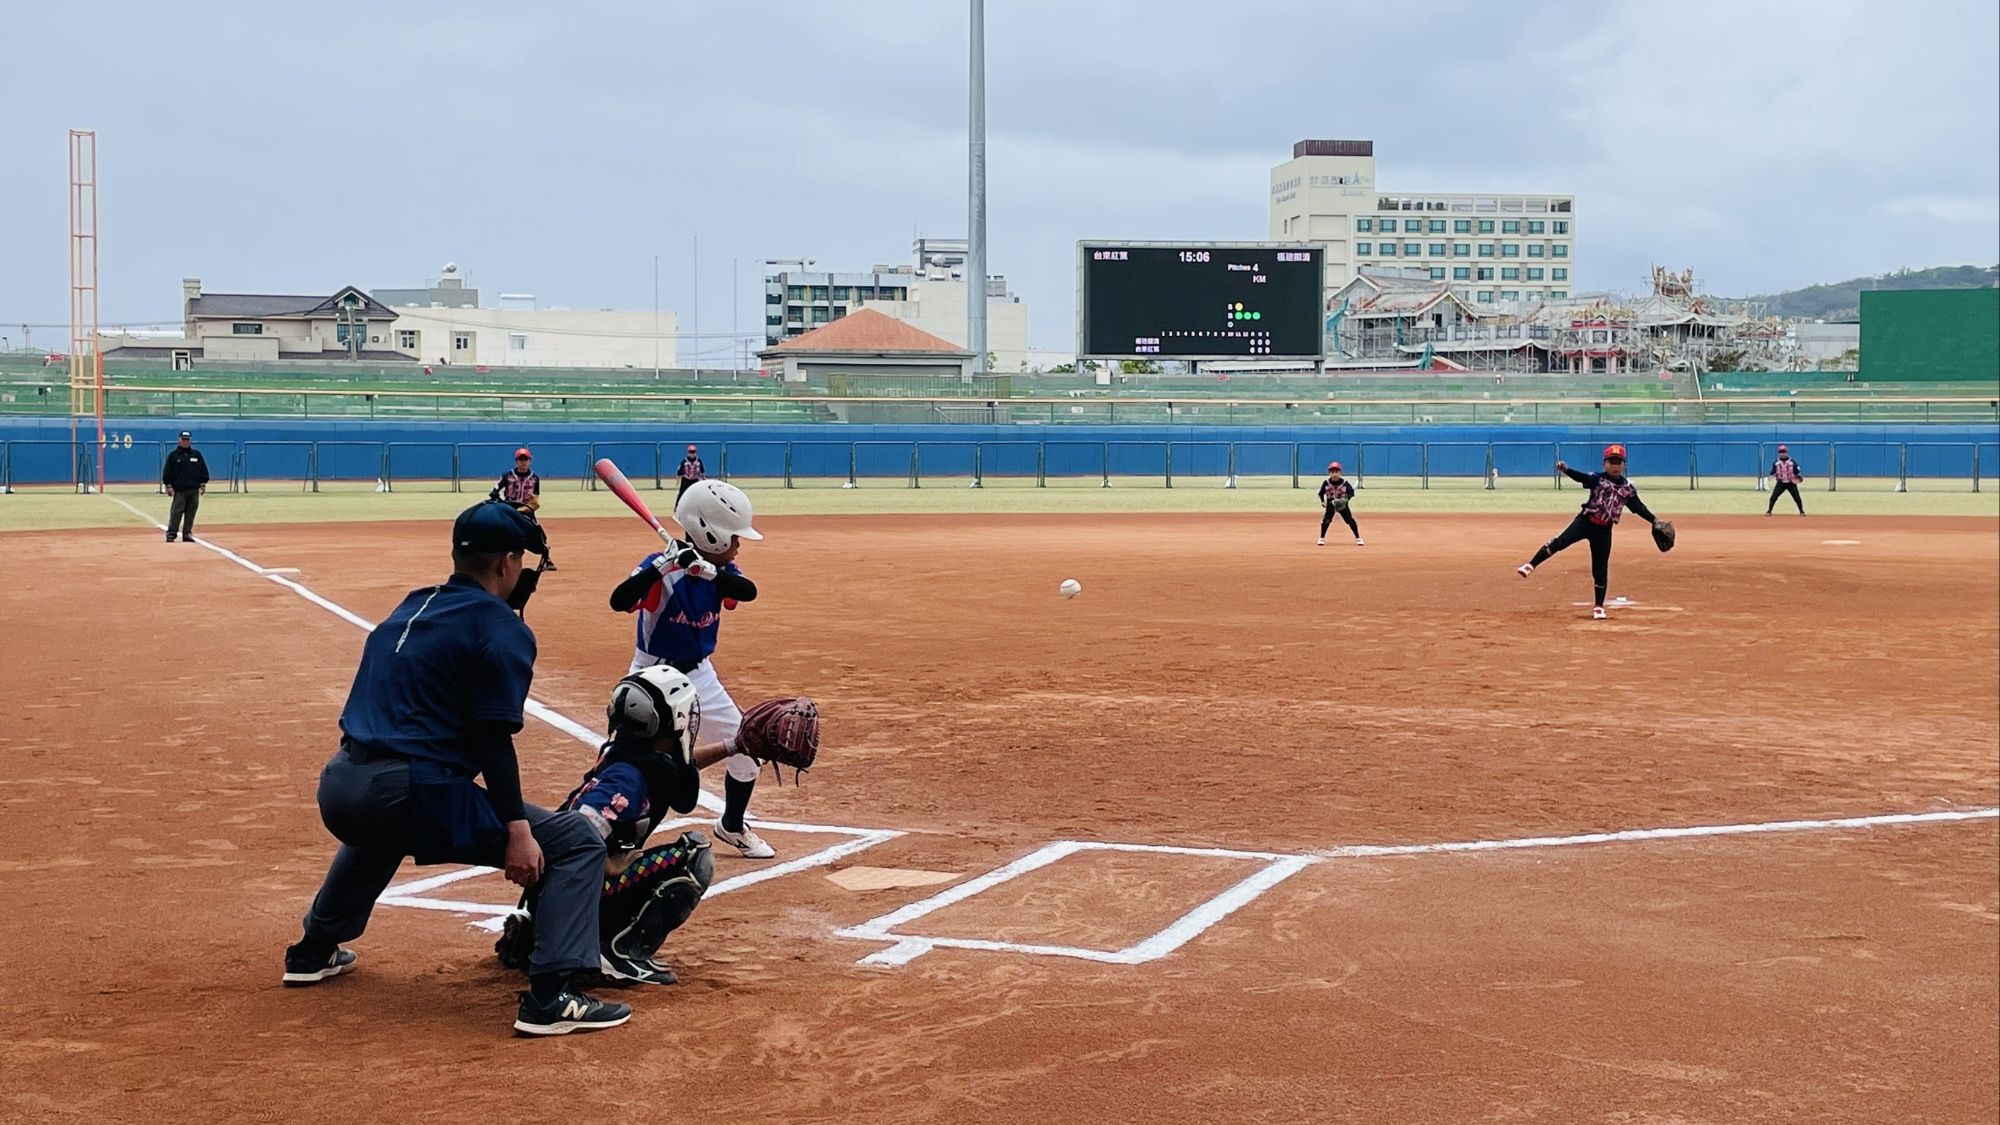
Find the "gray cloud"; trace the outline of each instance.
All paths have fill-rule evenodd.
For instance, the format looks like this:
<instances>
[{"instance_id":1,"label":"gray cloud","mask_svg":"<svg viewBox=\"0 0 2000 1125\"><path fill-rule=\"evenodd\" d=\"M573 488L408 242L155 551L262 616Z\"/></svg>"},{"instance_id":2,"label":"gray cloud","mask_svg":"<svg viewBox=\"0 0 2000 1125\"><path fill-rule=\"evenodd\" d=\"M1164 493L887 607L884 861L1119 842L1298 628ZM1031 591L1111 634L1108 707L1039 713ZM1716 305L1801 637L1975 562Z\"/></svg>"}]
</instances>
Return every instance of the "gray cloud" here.
<instances>
[{"instance_id":1,"label":"gray cloud","mask_svg":"<svg viewBox=\"0 0 2000 1125\"><path fill-rule=\"evenodd\" d=\"M13 14L18 51L0 77L9 111L0 136L0 318L57 321L66 315L62 131L95 126L102 146L105 320L174 317L183 273L229 289L307 289L420 282L449 257L487 291L526 290L567 306L647 307L658 252L668 307L690 308L690 239L700 237L703 330L729 330L731 259L740 260L741 322L758 329L760 260L806 254L839 267L903 260L911 233L963 233L965 26L956 0L875 0L859 5L350 4L337 19L310 7L233 2L190 5L82 0ZM1263 238L1266 172L1302 136L1372 137L1388 190L1559 190L1579 195L1579 288L1632 288L1649 262L1692 266L1719 292L1763 291L1878 270L2000 258L2000 73L1991 0L1932 0L1917 8L1851 0L1601 4L1433 2L1418 12L1358 2L1008 1L989 9L992 264L1030 301L1037 345L1068 345L1077 238ZM58 45L84 40L94 48L84 80Z\"/></svg>"}]
</instances>

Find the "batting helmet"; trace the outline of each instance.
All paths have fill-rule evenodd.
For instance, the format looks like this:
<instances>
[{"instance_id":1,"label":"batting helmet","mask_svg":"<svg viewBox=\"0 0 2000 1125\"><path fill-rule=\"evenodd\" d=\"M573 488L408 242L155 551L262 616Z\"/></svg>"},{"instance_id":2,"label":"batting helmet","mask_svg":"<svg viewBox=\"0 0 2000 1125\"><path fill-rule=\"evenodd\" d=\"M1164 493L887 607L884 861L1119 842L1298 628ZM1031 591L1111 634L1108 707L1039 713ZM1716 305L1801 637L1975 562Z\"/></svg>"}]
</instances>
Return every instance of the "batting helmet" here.
<instances>
[{"instance_id":1,"label":"batting helmet","mask_svg":"<svg viewBox=\"0 0 2000 1125\"><path fill-rule=\"evenodd\" d=\"M736 537L759 541L764 537L752 527L752 508L748 497L740 488L722 481L704 480L689 487L676 504L674 517L698 550L718 553L727 551Z\"/></svg>"}]
</instances>

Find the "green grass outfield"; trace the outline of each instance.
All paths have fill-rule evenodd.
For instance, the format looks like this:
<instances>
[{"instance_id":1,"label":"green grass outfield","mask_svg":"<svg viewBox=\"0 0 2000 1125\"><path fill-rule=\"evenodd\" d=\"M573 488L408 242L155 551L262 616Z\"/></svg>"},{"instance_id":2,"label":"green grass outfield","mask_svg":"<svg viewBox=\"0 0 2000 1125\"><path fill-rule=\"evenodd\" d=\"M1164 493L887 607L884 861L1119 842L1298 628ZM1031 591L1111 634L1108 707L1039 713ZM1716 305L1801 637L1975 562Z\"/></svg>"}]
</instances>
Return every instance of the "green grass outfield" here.
<instances>
[{"instance_id":1,"label":"green grass outfield","mask_svg":"<svg viewBox=\"0 0 2000 1125\"><path fill-rule=\"evenodd\" d=\"M942 481L911 490L901 481L864 482L854 490L820 482L787 491L775 482L741 481L762 515L1120 512L1315 512L1315 480L1294 491L1286 479L1244 481L1238 489L1225 489L1216 478L1183 479L1167 490L1157 478L1101 487L1094 481L1065 481L1040 489L1025 481L989 481L982 490ZM256 484L249 493L209 492L198 517L202 527L244 524L446 519L481 497L481 493L415 488L384 494L356 488L308 493L291 486ZM1383 480L1363 489L1355 501L1357 513L1560 513L1574 510L1581 497L1576 488L1552 489L1545 483L1509 482L1490 492L1473 482L1454 481L1423 490L1410 480ZM2000 485L1989 482L1976 494L1965 481L1912 481L1910 493L1897 493L1889 480L1845 479L1838 491L1808 490L1805 501L1813 514L2000 517ZM114 488L108 496L37 490L0 496L0 533L50 529L133 526L141 522L120 500L164 521L168 498L142 487ZM1650 507L1664 516L1761 513L1765 497L1748 482L1708 482L1698 491L1637 478ZM612 494L559 483L545 490L543 514L551 519L621 516L627 511ZM663 518L670 509L674 492L645 490L641 493Z\"/></svg>"}]
</instances>

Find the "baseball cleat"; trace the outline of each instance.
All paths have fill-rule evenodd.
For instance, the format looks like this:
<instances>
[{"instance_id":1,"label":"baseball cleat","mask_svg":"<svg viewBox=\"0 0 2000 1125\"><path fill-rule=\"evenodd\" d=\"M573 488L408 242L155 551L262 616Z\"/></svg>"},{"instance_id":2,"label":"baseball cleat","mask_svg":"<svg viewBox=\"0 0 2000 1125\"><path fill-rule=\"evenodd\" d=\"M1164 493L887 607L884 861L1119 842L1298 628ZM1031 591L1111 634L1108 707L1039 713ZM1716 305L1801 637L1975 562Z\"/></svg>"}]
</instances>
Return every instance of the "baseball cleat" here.
<instances>
[{"instance_id":1,"label":"baseball cleat","mask_svg":"<svg viewBox=\"0 0 2000 1125\"><path fill-rule=\"evenodd\" d=\"M1317 546L1324 546L1326 542L1325 538L1322 537L1317 540Z\"/></svg>"},{"instance_id":2,"label":"baseball cleat","mask_svg":"<svg viewBox=\"0 0 2000 1125\"><path fill-rule=\"evenodd\" d=\"M1602 606L1593 606L1591 616L1593 620L1603 620L1607 618L1607 614L1606 609Z\"/></svg>"},{"instance_id":3,"label":"baseball cleat","mask_svg":"<svg viewBox=\"0 0 2000 1125\"><path fill-rule=\"evenodd\" d=\"M288 987L309 986L348 972L354 968L358 957L350 950L338 947L322 962L309 957L302 958L288 951L284 962L283 984Z\"/></svg>"},{"instance_id":4,"label":"baseball cleat","mask_svg":"<svg viewBox=\"0 0 2000 1125\"><path fill-rule=\"evenodd\" d=\"M1524 579L1530 576L1536 568L1533 563L1527 563L1517 568L1517 574Z\"/></svg>"},{"instance_id":5,"label":"baseball cleat","mask_svg":"<svg viewBox=\"0 0 2000 1125\"><path fill-rule=\"evenodd\" d=\"M1355 546L1365 546L1365 541L1361 538L1357 536L1354 541Z\"/></svg>"},{"instance_id":6,"label":"baseball cleat","mask_svg":"<svg viewBox=\"0 0 2000 1125\"><path fill-rule=\"evenodd\" d=\"M630 1019L631 1007L621 1003L602 1001L568 987L547 1005L536 1003L531 992L520 993L517 1014L513 1027L517 1034L529 1036L553 1036L606 1029L622 1025Z\"/></svg>"},{"instance_id":7,"label":"baseball cleat","mask_svg":"<svg viewBox=\"0 0 2000 1125\"><path fill-rule=\"evenodd\" d=\"M759 837L746 823L740 832L730 832L718 821L715 826L715 836L717 841L733 848L746 859L766 859L775 857L775 850Z\"/></svg>"},{"instance_id":8,"label":"baseball cleat","mask_svg":"<svg viewBox=\"0 0 2000 1125\"><path fill-rule=\"evenodd\" d=\"M623 983L670 985L678 983L678 976L667 966L647 958L627 958L607 952L601 952L599 970L602 975L612 981Z\"/></svg>"}]
</instances>

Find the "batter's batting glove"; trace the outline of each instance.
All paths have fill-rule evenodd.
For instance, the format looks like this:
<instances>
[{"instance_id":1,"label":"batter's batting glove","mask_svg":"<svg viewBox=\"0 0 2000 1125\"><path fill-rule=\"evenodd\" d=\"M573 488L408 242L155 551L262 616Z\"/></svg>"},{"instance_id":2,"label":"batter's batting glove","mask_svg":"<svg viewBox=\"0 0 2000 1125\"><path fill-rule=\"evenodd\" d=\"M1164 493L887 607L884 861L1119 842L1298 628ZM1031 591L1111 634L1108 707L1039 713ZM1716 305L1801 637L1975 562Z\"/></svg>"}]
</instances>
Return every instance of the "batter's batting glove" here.
<instances>
[{"instance_id":1,"label":"batter's batting glove","mask_svg":"<svg viewBox=\"0 0 2000 1125\"><path fill-rule=\"evenodd\" d=\"M713 581L719 570L701 556L693 547L677 542L663 553L654 566L664 575L678 570L697 578Z\"/></svg>"}]
</instances>

